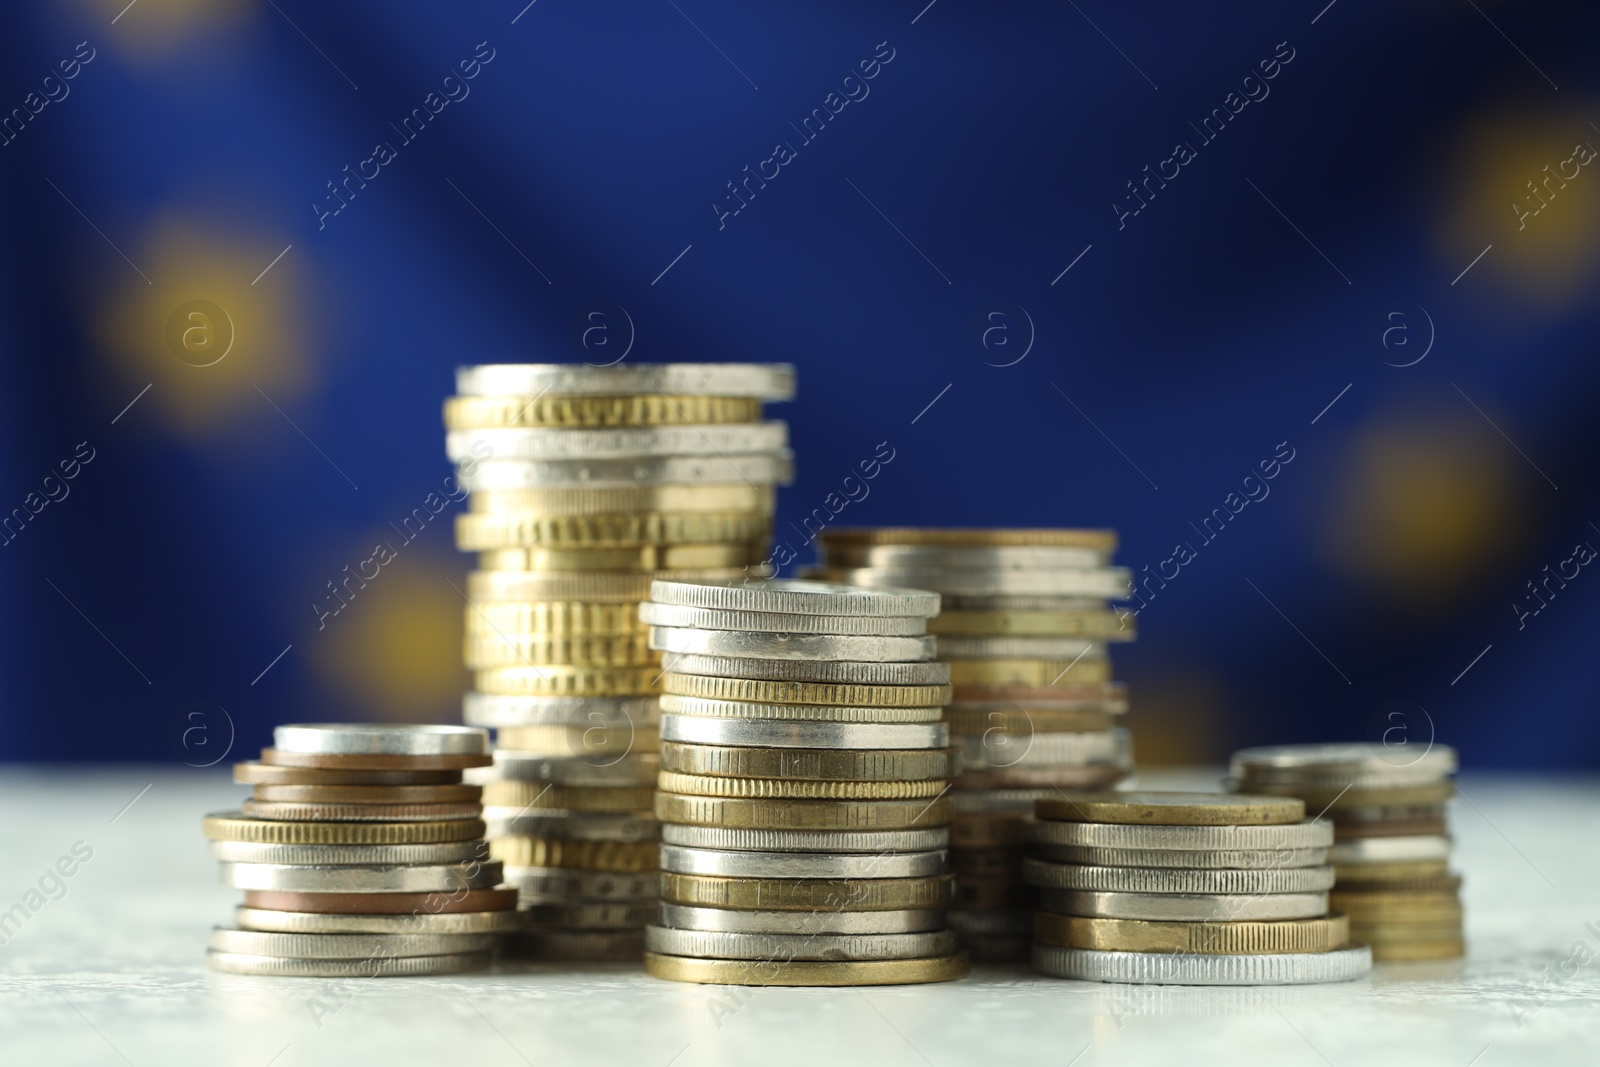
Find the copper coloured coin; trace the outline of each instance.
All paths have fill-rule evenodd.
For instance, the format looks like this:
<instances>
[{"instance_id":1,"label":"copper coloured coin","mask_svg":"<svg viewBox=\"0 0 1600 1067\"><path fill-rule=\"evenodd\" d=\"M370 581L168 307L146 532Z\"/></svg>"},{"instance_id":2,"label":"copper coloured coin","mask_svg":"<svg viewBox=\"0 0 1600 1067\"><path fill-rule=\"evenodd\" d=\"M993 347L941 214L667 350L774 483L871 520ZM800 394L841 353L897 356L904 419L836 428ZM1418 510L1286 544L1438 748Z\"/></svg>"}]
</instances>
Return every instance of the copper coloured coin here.
<instances>
[{"instance_id":1,"label":"copper coloured coin","mask_svg":"<svg viewBox=\"0 0 1600 1067\"><path fill-rule=\"evenodd\" d=\"M244 903L247 908L289 912L354 915L434 914L515 910L518 898L517 890L499 888L429 893L318 893L260 890L245 890Z\"/></svg>"},{"instance_id":2,"label":"copper coloured coin","mask_svg":"<svg viewBox=\"0 0 1600 1067\"><path fill-rule=\"evenodd\" d=\"M455 784L461 782L461 772L457 770L371 770L351 769L341 770L269 765L258 761L236 763L233 768L233 779L236 783L258 785L375 786L438 785Z\"/></svg>"},{"instance_id":3,"label":"copper coloured coin","mask_svg":"<svg viewBox=\"0 0 1600 1067\"><path fill-rule=\"evenodd\" d=\"M481 803L482 786L461 784L380 786L376 785L262 784L255 787L254 796L256 800L273 802L394 805L400 804Z\"/></svg>"},{"instance_id":4,"label":"copper coloured coin","mask_svg":"<svg viewBox=\"0 0 1600 1067\"><path fill-rule=\"evenodd\" d=\"M263 763L275 766L337 770L428 771L453 770L492 765L491 754L405 755L395 754L343 753L337 754L292 752L271 748L263 748L261 758Z\"/></svg>"}]
</instances>

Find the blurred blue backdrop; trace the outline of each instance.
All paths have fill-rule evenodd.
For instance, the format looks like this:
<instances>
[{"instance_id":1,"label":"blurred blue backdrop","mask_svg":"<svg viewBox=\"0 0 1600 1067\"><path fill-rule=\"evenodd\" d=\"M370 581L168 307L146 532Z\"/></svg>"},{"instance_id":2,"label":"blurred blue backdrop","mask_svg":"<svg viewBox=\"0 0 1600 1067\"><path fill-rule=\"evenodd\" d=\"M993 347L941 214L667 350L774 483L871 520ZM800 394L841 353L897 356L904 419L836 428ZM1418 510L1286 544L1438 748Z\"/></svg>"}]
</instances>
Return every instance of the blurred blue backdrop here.
<instances>
[{"instance_id":1,"label":"blurred blue backdrop","mask_svg":"<svg viewBox=\"0 0 1600 1067\"><path fill-rule=\"evenodd\" d=\"M0 759L213 761L260 746L278 721L359 718L453 719L459 712L462 556L445 521L427 529L355 604L320 630L312 602L446 476L439 407L461 362L581 360L574 324L595 308L635 336L630 361L782 360L798 365L800 399L770 412L791 422L799 479L780 494L779 536L884 441L896 457L841 523L1115 526L1125 565L1167 576L1139 612L1140 641L1118 655L1141 760L1218 760L1238 744L1379 736L1392 727L1459 745L1468 766L1593 767L1600 763L1593 652L1600 624L1596 474L1600 242L1599 9L1557 2L1118 4L740 4L711 0L312 3L307 0L78 0L8 11L0 91L4 243L0 591ZM199 299L227 313L233 347L202 368L174 356L174 312ZM1245 477L1290 454L1269 483Z\"/></svg>"}]
</instances>

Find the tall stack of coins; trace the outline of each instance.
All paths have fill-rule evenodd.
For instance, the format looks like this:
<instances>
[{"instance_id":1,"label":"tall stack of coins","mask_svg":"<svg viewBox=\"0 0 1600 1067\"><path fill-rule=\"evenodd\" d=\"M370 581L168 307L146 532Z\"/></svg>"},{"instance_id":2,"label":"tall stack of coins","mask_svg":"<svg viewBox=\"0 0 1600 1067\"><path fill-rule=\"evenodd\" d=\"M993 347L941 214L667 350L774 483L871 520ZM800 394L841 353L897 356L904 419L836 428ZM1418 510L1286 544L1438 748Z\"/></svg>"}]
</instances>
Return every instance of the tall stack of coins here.
<instances>
[{"instance_id":1,"label":"tall stack of coins","mask_svg":"<svg viewBox=\"0 0 1600 1067\"><path fill-rule=\"evenodd\" d=\"M466 590L466 664L476 672L476 688L465 698L464 721L496 729L496 764L482 773L492 853L507 864L507 880L520 887L531 925L515 947L545 959L640 959L643 924L654 911L657 824L650 810L656 772L659 660L636 613L655 572L731 577L767 558L776 485L789 481L791 464L785 423L761 420L762 402L793 397L793 368L786 365L668 364L664 365L486 365L458 370L458 395L446 401L447 451L470 495L470 511L457 520L458 547L480 553Z\"/></svg>"},{"instance_id":2,"label":"tall stack of coins","mask_svg":"<svg viewBox=\"0 0 1600 1067\"><path fill-rule=\"evenodd\" d=\"M1373 955L1365 945L1351 944L1345 917L1327 913L1334 872L1326 861L1332 833L1328 824L1304 821L1305 806L1294 798L1196 793L1129 792L1064 794L1037 804L1038 858L1025 861L1026 878L1041 889L1041 910L1037 913L1033 957L1035 968L1053 976L1110 982L1213 985L1288 984L1349 980L1369 972Z\"/></svg>"},{"instance_id":3,"label":"tall stack of coins","mask_svg":"<svg viewBox=\"0 0 1600 1067\"><path fill-rule=\"evenodd\" d=\"M1331 857L1337 876L1332 905L1349 916L1352 936L1370 944L1376 961L1434 960L1461 957L1465 951L1459 875L1449 871L1451 845L1444 806L1454 791L1450 776L1458 768L1455 751L1436 744L1417 754L1415 745L1393 747L1348 743L1269 747L1241 750L1232 758L1233 785L1248 792L1295 796L1311 808L1323 810L1336 831Z\"/></svg>"},{"instance_id":4,"label":"tall stack of coins","mask_svg":"<svg viewBox=\"0 0 1600 1067\"><path fill-rule=\"evenodd\" d=\"M1113 725L1127 709L1126 689L1111 679L1107 643L1132 639L1131 617L1122 621L1106 602L1127 592L1127 570L1108 566L1116 541L1113 531L1058 529L883 529L826 530L820 537L822 564L817 576L869 587L904 586L940 592L942 612L929 626L939 637L940 658L949 662L955 695L944 716L962 756L962 772L956 784L952 855L959 896L949 918L974 960L1022 960L1028 957L1035 892L1021 880L1021 863L1028 847L1025 820L1035 801L1062 788L1107 789L1131 773L1131 746L1127 731Z\"/></svg>"},{"instance_id":5,"label":"tall stack of coins","mask_svg":"<svg viewBox=\"0 0 1600 1067\"><path fill-rule=\"evenodd\" d=\"M203 826L213 855L220 860L223 884L244 890L245 904L235 910L234 925L212 930L207 958L214 970L246 974L321 977L449 974L485 967L499 935L520 925L515 890L500 888L501 864L488 859L477 786L462 785L462 770L489 762L487 732L467 727L326 724L281 726L260 761L236 764L235 780L256 787L241 811L206 816Z\"/></svg>"},{"instance_id":6,"label":"tall stack of coins","mask_svg":"<svg viewBox=\"0 0 1600 1067\"><path fill-rule=\"evenodd\" d=\"M949 784L957 759L939 717L950 692L924 625L939 607L936 594L910 590L874 591L807 581L696 582L658 579L641 611L653 647L665 652L661 723L661 771L655 809L663 823L661 920L646 929L646 971L657 977L690 982L754 985L855 985L924 982L958 978L968 967L943 919L952 888L948 867Z\"/></svg>"}]
</instances>

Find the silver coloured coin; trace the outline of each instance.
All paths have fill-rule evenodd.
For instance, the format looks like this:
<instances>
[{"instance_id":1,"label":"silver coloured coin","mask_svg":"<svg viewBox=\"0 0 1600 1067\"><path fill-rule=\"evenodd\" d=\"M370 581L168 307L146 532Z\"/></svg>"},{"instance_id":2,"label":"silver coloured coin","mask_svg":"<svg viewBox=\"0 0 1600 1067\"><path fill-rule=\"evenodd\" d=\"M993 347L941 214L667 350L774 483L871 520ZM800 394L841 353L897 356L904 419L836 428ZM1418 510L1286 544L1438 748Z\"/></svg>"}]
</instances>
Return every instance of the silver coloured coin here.
<instances>
[{"instance_id":1,"label":"silver coloured coin","mask_svg":"<svg viewBox=\"0 0 1600 1067\"><path fill-rule=\"evenodd\" d=\"M644 901L657 899L659 895L659 875L655 872L632 873L589 871L570 868L535 867L506 867L504 877L505 883L518 889L520 906L548 903L569 903L575 900L602 901Z\"/></svg>"},{"instance_id":2,"label":"silver coloured coin","mask_svg":"<svg viewBox=\"0 0 1600 1067\"><path fill-rule=\"evenodd\" d=\"M1449 859L1453 843L1449 837L1432 835L1361 838L1337 842L1329 851L1330 862L1340 865L1356 866L1374 863L1413 862Z\"/></svg>"},{"instance_id":3,"label":"silver coloured coin","mask_svg":"<svg viewBox=\"0 0 1600 1067\"><path fill-rule=\"evenodd\" d=\"M208 938L208 947L216 952L309 959L361 960L490 951L498 939L490 933L453 934L415 933L300 933L268 932L214 926Z\"/></svg>"},{"instance_id":4,"label":"silver coloured coin","mask_svg":"<svg viewBox=\"0 0 1600 1067\"><path fill-rule=\"evenodd\" d=\"M209 949L206 955L208 966L220 972L263 976L300 977L340 977L357 978L444 975L468 972L487 968L491 961L491 953L485 952L351 960L321 959L304 959L221 952Z\"/></svg>"},{"instance_id":5,"label":"silver coloured coin","mask_svg":"<svg viewBox=\"0 0 1600 1067\"><path fill-rule=\"evenodd\" d=\"M662 903L658 925L672 929L735 933L800 935L823 934L883 934L935 931L945 928L946 911L937 908L862 912L821 909L810 911L752 911L679 905ZM1031 916L1027 927L1031 932Z\"/></svg>"},{"instance_id":6,"label":"silver coloured coin","mask_svg":"<svg viewBox=\"0 0 1600 1067\"><path fill-rule=\"evenodd\" d=\"M551 903L534 904L525 911L529 930L637 930L657 919L658 904L655 900L637 901Z\"/></svg>"},{"instance_id":7,"label":"silver coloured coin","mask_svg":"<svg viewBox=\"0 0 1600 1067\"><path fill-rule=\"evenodd\" d=\"M1351 742L1257 747L1236 751L1230 762L1230 774L1237 778L1259 773L1267 775L1293 773L1338 776L1366 774L1382 775L1388 772L1425 771L1437 778L1453 774L1458 768L1457 754L1451 746L1439 745L1420 746L1413 744L1389 746L1379 743Z\"/></svg>"},{"instance_id":8,"label":"silver coloured coin","mask_svg":"<svg viewBox=\"0 0 1600 1067\"><path fill-rule=\"evenodd\" d=\"M1240 869L1208 869L1109 867L1055 863L1028 858L1023 860L1023 879L1030 884L1053 888L1123 893L1240 895L1324 892L1334 885L1334 870L1328 866L1302 868Z\"/></svg>"},{"instance_id":9,"label":"silver coloured coin","mask_svg":"<svg viewBox=\"0 0 1600 1067\"><path fill-rule=\"evenodd\" d=\"M418 866L456 864L475 859L488 860L487 844L482 840L430 844L362 845L289 844L215 840L209 842L209 851L214 858L223 862L253 864L328 866Z\"/></svg>"},{"instance_id":10,"label":"silver coloured coin","mask_svg":"<svg viewBox=\"0 0 1600 1067\"><path fill-rule=\"evenodd\" d=\"M788 613L729 610L676 605L646 601L639 606L639 619L648 625L768 633L859 636L920 636L926 634L927 618L918 615L884 616L811 615Z\"/></svg>"},{"instance_id":11,"label":"silver coloured coin","mask_svg":"<svg viewBox=\"0 0 1600 1067\"><path fill-rule=\"evenodd\" d=\"M1034 811L1037 799L1060 796L1060 790L1052 787L1037 788L983 789L956 789L951 792L955 814L1006 814L1029 815Z\"/></svg>"},{"instance_id":12,"label":"silver coloured coin","mask_svg":"<svg viewBox=\"0 0 1600 1067\"><path fill-rule=\"evenodd\" d=\"M280 911L237 906L234 912L235 925L242 929L290 933L399 935L416 933L457 935L501 933L522 928L524 924L523 913L513 910L475 912L431 913L424 911L402 915L354 915Z\"/></svg>"},{"instance_id":13,"label":"silver coloured coin","mask_svg":"<svg viewBox=\"0 0 1600 1067\"><path fill-rule=\"evenodd\" d=\"M471 769L464 773L465 780L478 784L496 781L528 781L580 786L620 786L653 784L659 769L659 755L652 753L631 753L624 755L603 755L559 757L539 755L512 750L499 749L494 752L494 766Z\"/></svg>"},{"instance_id":14,"label":"silver coloured coin","mask_svg":"<svg viewBox=\"0 0 1600 1067\"><path fill-rule=\"evenodd\" d=\"M941 722L944 709L938 706L899 708L847 707L842 706L769 704L719 700L666 694L660 697L660 710L665 713L735 719L807 721L848 723L923 724Z\"/></svg>"},{"instance_id":15,"label":"silver coloured coin","mask_svg":"<svg viewBox=\"0 0 1600 1067\"><path fill-rule=\"evenodd\" d=\"M1349 981L1369 974L1372 966L1371 950L1364 945L1317 953L1214 955L1182 953L1127 952L1062 948L1035 944L1032 951L1035 969L1056 977L1115 983L1205 985L1281 985Z\"/></svg>"},{"instance_id":16,"label":"silver coloured coin","mask_svg":"<svg viewBox=\"0 0 1600 1067\"><path fill-rule=\"evenodd\" d=\"M802 853L712 850L665 844L661 847L661 869L665 872L724 877L770 879L859 879L929 877L946 873L949 868L949 853L944 850L903 853Z\"/></svg>"},{"instance_id":17,"label":"silver coloured coin","mask_svg":"<svg viewBox=\"0 0 1600 1067\"><path fill-rule=\"evenodd\" d=\"M1034 925L1032 909L971 910L953 909L946 914L946 921L949 927L962 935L983 936L1016 936L1031 937Z\"/></svg>"},{"instance_id":18,"label":"silver coloured coin","mask_svg":"<svg viewBox=\"0 0 1600 1067\"><path fill-rule=\"evenodd\" d=\"M480 728L439 725L318 724L291 724L277 727L274 732L274 745L280 751L307 754L440 756L479 755L489 752L488 732Z\"/></svg>"},{"instance_id":19,"label":"silver coloured coin","mask_svg":"<svg viewBox=\"0 0 1600 1067\"><path fill-rule=\"evenodd\" d=\"M948 848L950 831L945 827L921 829L874 831L751 830L675 824L663 824L662 841L666 844L705 849L766 852L878 853L923 852Z\"/></svg>"},{"instance_id":20,"label":"silver coloured coin","mask_svg":"<svg viewBox=\"0 0 1600 1067\"><path fill-rule=\"evenodd\" d=\"M1018 712L1099 711L1114 715L1126 713L1128 706L1126 688L1120 683L1108 683L1103 686L1092 686L1092 695L1070 696L1064 689L1061 696L1052 696L1047 699L1029 697L1026 701L1006 700L978 701L971 700L953 701L947 706L950 710L983 713L1001 712L1013 714Z\"/></svg>"},{"instance_id":21,"label":"silver coloured coin","mask_svg":"<svg viewBox=\"0 0 1600 1067\"><path fill-rule=\"evenodd\" d=\"M812 615L931 617L939 612L939 595L918 588L866 590L847 584L791 579L730 579L693 581L658 578L652 583L650 600L660 604L754 612Z\"/></svg>"},{"instance_id":22,"label":"silver coloured coin","mask_svg":"<svg viewBox=\"0 0 1600 1067\"><path fill-rule=\"evenodd\" d=\"M857 749L915 749L948 747L948 730L944 723L910 724L886 724L768 721L673 715L662 715L661 740L689 743L756 747Z\"/></svg>"},{"instance_id":23,"label":"silver coloured coin","mask_svg":"<svg viewBox=\"0 0 1600 1067\"><path fill-rule=\"evenodd\" d=\"M935 653L935 638L931 636L908 637L819 635L698 629L682 627L652 626L649 630L649 647L670 654L688 654L700 656L813 661L862 661L903 663L931 660Z\"/></svg>"},{"instance_id":24,"label":"silver coloured coin","mask_svg":"<svg viewBox=\"0 0 1600 1067\"><path fill-rule=\"evenodd\" d=\"M948 930L897 934L762 934L683 930L651 925L645 929L646 950L657 953L698 958L766 960L823 960L828 961L908 959L948 955L956 950L956 936Z\"/></svg>"},{"instance_id":25,"label":"silver coloured coin","mask_svg":"<svg viewBox=\"0 0 1600 1067\"><path fill-rule=\"evenodd\" d=\"M486 694L470 691L463 697L463 722L480 727L507 727L549 725L608 728L653 727L657 720L658 706L656 697L540 697Z\"/></svg>"},{"instance_id":26,"label":"silver coloured coin","mask_svg":"<svg viewBox=\"0 0 1600 1067\"><path fill-rule=\"evenodd\" d=\"M1093 764L1131 765L1131 736L1125 728L1082 732L1015 732L999 728L993 728L981 734L958 737L963 768L972 770L996 768L1056 766L1078 767Z\"/></svg>"},{"instance_id":27,"label":"silver coloured coin","mask_svg":"<svg viewBox=\"0 0 1600 1067\"><path fill-rule=\"evenodd\" d=\"M1100 549L1059 546L987 546L957 547L899 544L871 545L850 545L829 543L823 549L825 565L831 567L925 570L1078 570L1104 568L1109 561L1111 553Z\"/></svg>"},{"instance_id":28,"label":"silver coloured coin","mask_svg":"<svg viewBox=\"0 0 1600 1067\"><path fill-rule=\"evenodd\" d=\"M1043 611L1050 612L1107 611L1106 599L1120 599L1126 596L1125 590L1113 598L1013 595L973 596L941 594L941 611Z\"/></svg>"},{"instance_id":29,"label":"silver coloured coin","mask_svg":"<svg viewBox=\"0 0 1600 1067\"><path fill-rule=\"evenodd\" d=\"M750 454L782 451L788 447L788 426L781 421L696 426L686 425L616 428L486 428L452 431L446 434L446 455L453 464L479 458L485 445L495 459L568 460L721 454Z\"/></svg>"},{"instance_id":30,"label":"silver coloured coin","mask_svg":"<svg viewBox=\"0 0 1600 1067\"><path fill-rule=\"evenodd\" d=\"M947 635L939 638L939 652L946 660L1003 659L1045 659L1093 661L1107 658L1107 647L1103 641L1069 637L1035 636L975 636Z\"/></svg>"},{"instance_id":31,"label":"silver coloured coin","mask_svg":"<svg viewBox=\"0 0 1600 1067\"><path fill-rule=\"evenodd\" d=\"M503 874L500 861L486 860L449 865L403 866L319 866L226 862L219 864L221 884L235 889L321 893L346 893L433 892L488 888L498 885Z\"/></svg>"},{"instance_id":32,"label":"silver coloured coin","mask_svg":"<svg viewBox=\"0 0 1600 1067\"><path fill-rule=\"evenodd\" d=\"M1319 821L1292 824L1249 826L1166 826L1063 822L1040 820L1033 825L1035 840L1043 843L1114 848L1237 851L1309 848L1327 848L1333 844L1334 828L1331 822Z\"/></svg>"},{"instance_id":33,"label":"silver coloured coin","mask_svg":"<svg viewBox=\"0 0 1600 1067\"><path fill-rule=\"evenodd\" d=\"M568 487L621 487L641 485L716 484L788 485L793 475L793 455L786 450L780 452L693 456L667 456L586 460L491 460L479 463L471 473L458 467L457 476L461 485L469 491Z\"/></svg>"},{"instance_id":34,"label":"silver coloured coin","mask_svg":"<svg viewBox=\"0 0 1600 1067\"><path fill-rule=\"evenodd\" d=\"M930 590L940 594L961 597L991 597L1011 595L1035 597L1059 597L1113 599L1127 597L1131 574L1126 568L1108 567L1092 569L965 571L899 568L854 568L828 569L824 572L828 578L870 589L889 587Z\"/></svg>"},{"instance_id":35,"label":"silver coloured coin","mask_svg":"<svg viewBox=\"0 0 1600 1067\"><path fill-rule=\"evenodd\" d=\"M1316 867L1330 863L1328 848L1239 850L1220 850L1132 848L1039 844L1036 851L1040 858L1054 862L1084 864L1107 867L1136 867L1143 868L1174 867L1194 869L1266 869Z\"/></svg>"},{"instance_id":36,"label":"silver coloured coin","mask_svg":"<svg viewBox=\"0 0 1600 1067\"><path fill-rule=\"evenodd\" d=\"M665 653L662 661L663 669L674 673L741 679L870 685L940 685L950 683L949 665L941 662L884 662L788 660L690 654Z\"/></svg>"},{"instance_id":37,"label":"silver coloured coin","mask_svg":"<svg viewBox=\"0 0 1600 1067\"><path fill-rule=\"evenodd\" d=\"M1195 922L1224 922L1316 918L1325 915L1328 909L1328 894L1324 892L1241 895L1102 892L1045 888L1040 890L1040 906L1045 910L1069 915L1162 921Z\"/></svg>"},{"instance_id":38,"label":"silver coloured coin","mask_svg":"<svg viewBox=\"0 0 1600 1067\"><path fill-rule=\"evenodd\" d=\"M578 962L640 962L644 953L644 935L642 929L618 930L530 930L511 935L506 940L506 952L513 957L549 961Z\"/></svg>"},{"instance_id":39,"label":"silver coloured coin","mask_svg":"<svg viewBox=\"0 0 1600 1067\"><path fill-rule=\"evenodd\" d=\"M791 364L771 363L634 363L605 366L574 364L488 364L456 368L457 393L465 396L620 396L648 394L746 397L770 401L792 400L795 390L795 368Z\"/></svg>"},{"instance_id":40,"label":"silver coloured coin","mask_svg":"<svg viewBox=\"0 0 1600 1067\"><path fill-rule=\"evenodd\" d=\"M544 837L568 840L633 842L659 840L661 824L651 816L643 814L572 811L561 809L537 809L509 806L490 806L482 809L489 839L510 836Z\"/></svg>"}]
</instances>

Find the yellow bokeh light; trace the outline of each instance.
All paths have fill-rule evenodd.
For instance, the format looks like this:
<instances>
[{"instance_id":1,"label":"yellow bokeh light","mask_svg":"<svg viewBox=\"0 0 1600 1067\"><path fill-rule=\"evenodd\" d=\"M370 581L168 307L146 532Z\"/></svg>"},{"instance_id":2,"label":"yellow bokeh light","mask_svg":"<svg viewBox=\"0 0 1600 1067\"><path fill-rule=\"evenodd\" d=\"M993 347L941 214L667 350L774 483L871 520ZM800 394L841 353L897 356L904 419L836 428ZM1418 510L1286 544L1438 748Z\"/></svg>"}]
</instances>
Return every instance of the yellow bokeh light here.
<instances>
[{"instance_id":1,"label":"yellow bokeh light","mask_svg":"<svg viewBox=\"0 0 1600 1067\"><path fill-rule=\"evenodd\" d=\"M174 50L191 45L215 45L219 33L238 25L258 10L257 0L139 0L131 4L126 0L80 0L95 20L112 21L110 31L117 50L125 58L136 62L151 63L166 59Z\"/></svg>"}]
</instances>

